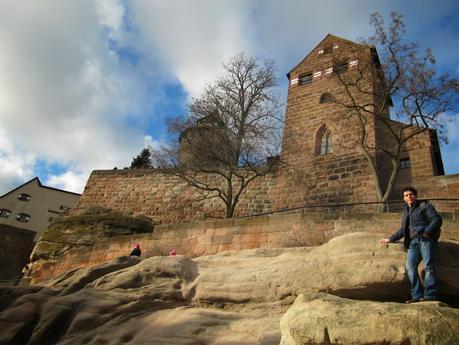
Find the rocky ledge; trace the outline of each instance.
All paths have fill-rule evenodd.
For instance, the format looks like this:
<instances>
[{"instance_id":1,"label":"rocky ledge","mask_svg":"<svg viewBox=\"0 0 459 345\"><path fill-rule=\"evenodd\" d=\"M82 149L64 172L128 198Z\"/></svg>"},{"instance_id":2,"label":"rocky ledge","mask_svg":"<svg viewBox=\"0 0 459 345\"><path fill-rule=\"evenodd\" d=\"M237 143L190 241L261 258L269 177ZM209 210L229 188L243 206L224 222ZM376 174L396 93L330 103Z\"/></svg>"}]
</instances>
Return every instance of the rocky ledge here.
<instances>
[{"instance_id":1,"label":"rocky ledge","mask_svg":"<svg viewBox=\"0 0 459 345\"><path fill-rule=\"evenodd\" d=\"M362 233L353 233L336 238L319 247L262 249L234 251L191 259L184 256L166 257L153 257L143 260L132 257L122 257L101 265L70 271L41 285L24 288L10 288L1 290L0 317L0 344L187 344L191 345L314 344L459 344L459 310L440 302L425 302L407 305L401 303L408 295L409 288L404 271L405 253L401 244L379 245L379 236ZM459 242L445 241L439 244L438 261L441 299L456 307L459 296Z\"/></svg>"}]
</instances>

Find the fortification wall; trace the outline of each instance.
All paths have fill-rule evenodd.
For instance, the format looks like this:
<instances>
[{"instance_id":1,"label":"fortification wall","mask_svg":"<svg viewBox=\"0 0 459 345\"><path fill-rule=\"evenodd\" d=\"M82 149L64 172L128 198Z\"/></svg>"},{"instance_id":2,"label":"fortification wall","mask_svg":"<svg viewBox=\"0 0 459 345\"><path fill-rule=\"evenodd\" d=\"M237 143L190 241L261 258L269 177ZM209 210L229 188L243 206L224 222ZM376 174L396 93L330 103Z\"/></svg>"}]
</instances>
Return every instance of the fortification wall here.
<instances>
[{"instance_id":1,"label":"fortification wall","mask_svg":"<svg viewBox=\"0 0 459 345\"><path fill-rule=\"evenodd\" d=\"M164 174L151 169L136 169L134 170L103 170L93 171L89 178L83 193L73 212L74 213L79 209L95 206L99 206L113 209L135 216L141 214L149 217L161 224L166 223L180 223L207 218L223 218L225 209L223 203L218 197L208 198L197 189L189 186L178 178L173 176ZM236 212L236 216L248 215L272 211L272 199L277 181L275 173L254 180L242 194ZM208 179L215 178L209 175Z\"/></svg>"},{"instance_id":2,"label":"fortification wall","mask_svg":"<svg viewBox=\"0 0 459 345\"><path fill-rule=\"evenodd\" d=\"M109 208L135 216L141 214L149 217L159 224L181 223L212 218L224 218L224 205L218 198L207 199L194 188L188 186L177 178L169 175L165 175L150 169L145 170L103 170L93 171L87 183L84 191L76 207L72 210L72 214L83 208L98 206ZM324 201L317 199L318 194L310 193L310 202L298 200L295 191L303 188L300 180L295 182L298 172L294 173L283 169L279 174L279 184L276 172L255 180L243 193L236 209L236 216L247 216L267 212L276 211L290 207L301 206L309 204L320 204ZM441 198L445 199L458 198L459 194L459 174L442 176L427 176L422 164L429 165L429 160L422 151L412 155L412 171L411 182L420 192L420 198L433 199ZM343 202L338 195L353 186L329 184L323 187L324 193L337 194L336 203ZM459 208L459 202L443 201L433 202L439 211L449 212ZM348 170L347 165L352 166L352 162L334 162L336 169ZM376 197L368 200L368 194L364 194L360 200L352 200L352 202L376 201ZM364 183L357 179L353 183L363 183L365 189L374 188L370 180ZM367 212L377 207L365 206L360 209ZM330 174L334 176L332 171L322 171L321 175ZM288 186L281 182L286 180L293 180ZM356 174L360 171L353 169L352 174Z\"/></svg>"},{"instance_id":3,"label":"fortification wall","mask_svg":"<svg viewBox=\"0 0 459 345\"><path fill-rule=\"evenodd\" d=\"M419 177L415 176L413 179L413 184L420 192L419 196L422 198L431 199L459 199L459 174L452 174L454 175L434 176L427 177L423 176ZM444 212L452 212L459 209L459 201L445 201L439 200L433 202L436 208Z\"/></svg>"},{"instance_id":4,"label":"fortification wall","mask_svg":"<svg viewBox=\"0 0 459 345\"><path fill-rule=\"evenodd\" d=\"M56 276L71 269L90 266L109 261L117 257L129 254L134 244L139 243L143 252L143 257L159 255L167 255L174 247L179 255L197 256L214 254L225 251L268 247L307 246L322 244L334 237L347 233L362 231L381 234L382 237L390 234L400 226L400 214L396 213L384 214L380 213L368 214L346 213L314 213L277 214L244 218L226 219L179 224L157 225L153 233L113 237L97 240L93 246L80 249L69 250L55 262L45 261L33 262L31 282L36 283ZM444 221L442 239L454 239L459 240L459 212L442 214Z\"/></svg>"}]
</instances>

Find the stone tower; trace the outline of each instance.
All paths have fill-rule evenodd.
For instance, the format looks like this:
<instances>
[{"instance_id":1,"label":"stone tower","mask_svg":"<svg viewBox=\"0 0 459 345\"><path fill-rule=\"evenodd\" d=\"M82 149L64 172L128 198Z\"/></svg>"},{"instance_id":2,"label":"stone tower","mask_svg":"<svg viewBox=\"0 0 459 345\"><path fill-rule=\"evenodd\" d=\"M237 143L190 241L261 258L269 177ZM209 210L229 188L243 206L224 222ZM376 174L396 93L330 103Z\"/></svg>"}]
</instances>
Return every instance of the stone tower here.
<instances>
[{"instance_id":1,"label":"stone tower","mask_svg":"<svg viewBox=\"0 0 459 345\"><path fill-rule=\"evenodd\" d=\"M349 41L329 34L295 67L287 74L289 85L281 159L285 166L279 175L277 194L279 203L275 208L288 208L306 205L371 202L377 200L374 178L366 160L356 141L360 138L355 118L343 118L343 107L338 104L346 98L346 90L340 80L358 74L367 93L355 92L354 96L359 104L378 104L378 99L373 95L373 91L385 87L378 57L374 47ZM367 116L365 125L367 145L376 148L390 144L388 137L374 116ZM416 149L424 148L422 155L430 155L430 152L439 152L438 142L435 146L435 133L420 136L421 144L417 143ZM387 160L375 150L371 153L376 156L378 174L383 182L387 181ZM394 194L403 186L412 182L411 169L400 171ZM430 176L435 175L435 161L441 161L438 154L425 160L430 166ZM400 158L410 160L410 148L408 144ZM390 110L386 108L379 116L388 118ZM442 165L436 172L442 172Z\"/></svg>"},{"instance_id":2,"label":"stone tower","mask_svg":"<svg viewBox=\"0 0 459 345\"><path fill-rule=\"evenodd\" d=\"M228 134L227 128L221 119L217 111L215 111L197 121L196 125L187 129L180 134L179 141L179 163L184 167L200 170L211 167L218 167L219 165L230 166L234 160L235 155L234 150L234 146Z\"/></svg>"}]
</instances>

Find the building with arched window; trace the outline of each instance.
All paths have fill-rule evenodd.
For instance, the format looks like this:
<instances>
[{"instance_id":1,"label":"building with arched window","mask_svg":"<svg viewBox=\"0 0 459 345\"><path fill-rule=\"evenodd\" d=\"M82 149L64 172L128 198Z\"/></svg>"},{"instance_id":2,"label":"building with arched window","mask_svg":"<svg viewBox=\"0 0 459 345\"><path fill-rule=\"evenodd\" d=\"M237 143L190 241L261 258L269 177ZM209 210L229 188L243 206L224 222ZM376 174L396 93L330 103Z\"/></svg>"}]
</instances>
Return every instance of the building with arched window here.
<instances>
[{"instance_id":1,"label":"building with arched window","mask_svg":"<svg viewBox=\"0 0 459 345\"><path fill-rule=\"evenodd\" d=\"M248 215L313 205L348 204L378 201L375 176L367 158L359 145L359 141L364 139L380 182L387 185L391 164L381 152L393 144L387 128L382 123L388 123L396 129L406 125L389 118L389 103L377 114L372 114L361 118L364 127L360 127L357 118L346 112L343 101L346 94L341 81L356 75L364 83L366 90L355 97L356 104L368 105L379 104L378 92L386 87L375 47L349 41L332 35L328 35L287 74L288 88L280 161L276 165L278 170L253 181L239 196L236 215ZM161 223L183 222L197 219L222 216L222 206L212 198L203 198L201 194L188 188L185 193L181 193L179 182L169 175L151 169L147 171L94 171L76 208L99 206L127 212L146 215ZM400 190L407 185L415 185L423 193L421 197L436 198L448 197L451 189L457 190L459 183L459 175L439 176L444 174L438 139L435 130L425 130L402 147L398 173L390 200L400 200ZM180 160L184 166L196 164L205 164L210 166L223 157L231 157L231 151L225 151L227 139L217 117L211 116L202 119L195 127L183 133L180 139ZM194 154L200 145L211 145L216 154L206 156ZM112 192L110 196L105 195L108 187ZM211 183L214 176L207 174Z\"/></svg>"},{"instance_id":2,"label":"building with arched window","mask_svg":"<svg viewBox=\"0 0 459 345\"><path fill-rule=\"evenodd\" d=\"M377 53L374 47L349 41L332 35L327 35L304 59L287 74L289 86L281 158L286 167L285 171L279 171L277 195L279 208L295 207L310 204L369 202L377 200L374 178L368 162L358 145L360 138L364 138L366 146L372 148L369 153L376 157L377 172L383 184L387 182L390 171L390 162L381 152L386 146L391 145L387 131L381 124L382 118L393 123L394 128L403 124L389 119L389 107L378 116L368 116L363 119L365 125L363 134L354 116L346 116L346 110L342 106L345 102L346 93L341 80L352 77L352 73L358 73L369 89L354 96L358 104L377 104L378 100L374 91L384 87L384 82ZM429 176L444 174L436 132L428 129L412 143L405 145L401 154L400 169L393 192L393 199L399 199L399 192L403 186L425 180ZM414 162L425 165L413 169ZM420 159L413 159L416 155Z\"/></svg>"}]
</instances>

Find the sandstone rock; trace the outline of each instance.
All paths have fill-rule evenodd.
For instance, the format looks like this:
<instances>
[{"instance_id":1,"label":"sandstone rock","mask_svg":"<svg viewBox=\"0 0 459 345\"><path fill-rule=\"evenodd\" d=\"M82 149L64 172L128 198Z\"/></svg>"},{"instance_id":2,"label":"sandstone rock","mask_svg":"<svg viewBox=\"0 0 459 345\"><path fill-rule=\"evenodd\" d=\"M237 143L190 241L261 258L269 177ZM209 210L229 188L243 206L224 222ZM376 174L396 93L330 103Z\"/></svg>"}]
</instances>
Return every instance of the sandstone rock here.
<instances>
[{"instance_id":1,"label":"sandstone rock","mask_svg":"<svg viewBox=\"0 0 459 345\"><path fill-rule=\"evenodd\" d=\"M52 279L42 284L42 285L54 288L59 290L63 289L62 294L68 294L77 291L98 278L105 276L114 271L118 271L124 268L136 265L142 260L138 257L134 256L124 256L107 263L87 268L71 270L54 279Z\"/></svg>"},{"instance_id":2,"label":"sandstone rock","mask_svg":"<svg viewBox=\"0 0 459 345\"><path fill-rule=\"evenodd\" d=\"M348 345L369 344L412 344L435 345L450 345L459 344L459 310L445 307L437 302L426 302L414 304L384 303L365 301L357 301L321 293L317 294L300 295L292 306L282 318L281 323L282 340L280 345L321 344L344 344Z\"/></svg>"},{"instance_id":3,"label":"sandstone rock","mask_svg":"<svg viewBox=\"0 0 459 345\"><path fill-rule=\"evenodd\" d=\"M199 270L199 275L195 283L196 294L195 299L202 301L215 301L235 303L277 301L308 292L327 292L350 298L388 300L402 300L408 297L409 287L405 277L405 254L401 245L383 246L379 244L380 236L366 233L353 233L338 237L319 247L313 248L298 248L264 249L220 253L216 255L196 258Z\"/></svg>"},{"instance_id":4,"label":"sandstone rock","mask_svg":"<svg viewBox=\"0 0 459 345\"><path fill-rule=\"evenodd\" d=\"M56 219L45 231L35 247L31 255L31 262L42 259L47 260L54 260L70 248L76 248L84 246L91 246L96 238L100 238L123 235L152 232L154 228L154 222L150 219L144 216L134 217L121 213L102 208L92 208L82 210L77 214Z\"/></svg>"},{"instance_id":5,"label":"sandstone rock","mask_svg":"<svg viewBox=\"0 0 459 345\"><path fill-rule=\"evenodd\" d=\"M89 268L70 271L46 283L45 287L11 290L0 314L0 344L131 344L248 345L278 345L281 339L279 321L299 294L325 292L358 299L376 299L382 301L395 301L405 298L410 291L404 274L405 253L401 244L379 245L380 236L361 233L353 233L334 239L321 247L309 248L272 248L227 252L216 255L192 259L182 256L155 257L144 259L122 257L107 263ZM444 267L449 274L457 274L457 245L451 242L444 252ZM405 305L394 303L357 302L379 311L390 321L392 316L382 306L388 306L405 316ZM336 315L336 322L346 325L349 317L361 322L357 310L345 307L352 301L336 297L338 301L347 301ZM306 297L294 304L313 302L322 299L331 306L335 297L324 294L313 294L310 302ZM443 275L441 281L458 295L454 280ZM449 308L443 308L440 315L449 319L457 314ZM299 311L294 318L300 326L304 315ZM296 327L283 335L286 342L290 333L296 336ZM376 324L378 313L367 317ZM428 336L444 330L436 326ZM386 344L396 344L400 337ZM335 336L327 329L330 340ZM440 307L430 304L435 311Z\"/></svg>"}]
</instances>

